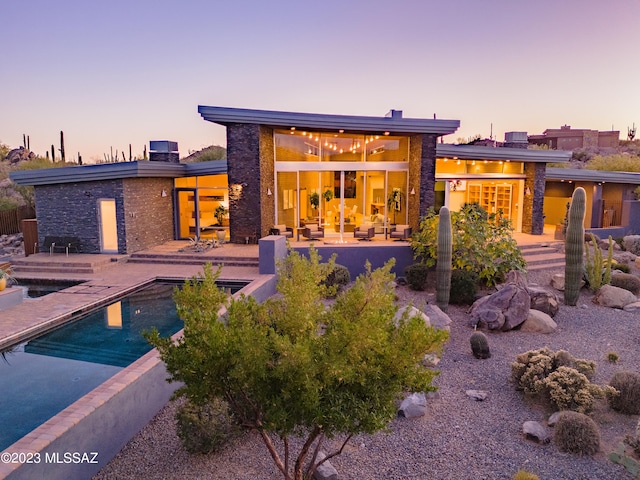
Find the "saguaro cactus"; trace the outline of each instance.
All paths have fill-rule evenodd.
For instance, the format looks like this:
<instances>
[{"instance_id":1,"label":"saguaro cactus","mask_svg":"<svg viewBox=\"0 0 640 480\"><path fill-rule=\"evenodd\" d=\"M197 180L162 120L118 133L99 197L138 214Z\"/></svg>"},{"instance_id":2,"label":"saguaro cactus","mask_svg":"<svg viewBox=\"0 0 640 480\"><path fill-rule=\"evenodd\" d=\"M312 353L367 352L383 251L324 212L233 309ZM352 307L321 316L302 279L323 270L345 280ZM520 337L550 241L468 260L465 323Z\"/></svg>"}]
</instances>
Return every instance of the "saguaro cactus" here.
<instances>
[{"instance_id":1,"label":"saguaro cactus","mask_svg":"<svg viewBox=\"0 0 640 480\"><path fill-rule=\"evenodd\" d=\"M61 159L63 163L66 161L65 150L64 139L64 135L63 131L60 131L60 145Z\"/></svg>"},{"instance_id":2,"label":"saguaro cactus","mask_svg":"<svg viewBox=\"0 0 640 480\"><path fill-rule=\"evenodd\" d=\"M437 255L436 276L436 303L441 310L446 311L449 303L451 283L452 259L452 231L450 211L447 207L441 207L439 214Z\"/></svg>"},{"instance_id":3,"label":"saguaro cactus","mask_svg":"<svg viewBox=\"0 0 640 480\"><path fill-rule=\"evenodd\" d=\"M584 224L586 205L586 192L582 187L578 187L573 194L569 210L567 230L565 245L565 284L564 297L566 305L576 306L578 300L584 269L583 261L584 251Z\"/></svg>"}]
</instances>

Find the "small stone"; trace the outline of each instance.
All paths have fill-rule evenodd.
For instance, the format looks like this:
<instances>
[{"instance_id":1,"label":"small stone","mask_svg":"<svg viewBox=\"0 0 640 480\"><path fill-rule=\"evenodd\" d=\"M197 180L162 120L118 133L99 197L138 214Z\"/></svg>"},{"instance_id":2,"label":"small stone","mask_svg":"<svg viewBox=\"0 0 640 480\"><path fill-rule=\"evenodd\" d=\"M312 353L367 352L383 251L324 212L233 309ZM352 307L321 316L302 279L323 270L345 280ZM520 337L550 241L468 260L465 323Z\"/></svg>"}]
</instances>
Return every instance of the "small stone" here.
<instances>
[{"instance_id":1,"label":"small stone","mask_svg":"<svg viewBox=\"0 0 640 480\"><path fill-rule=\"evenodd\" d=\"M430 354L426 354L423 358L422 365L423 365L427 367L434 367L438 365L440 361L440 358L434 353L428 353Z\"/></svg>"},{"instance_id":2,"label":"small stone","mask_svg":"<svg viewBox=\"0 0 640 480\"><path fill-rule=\"evenodd\" d=\"M521 326L520 330L525 332L546 333L544 334L553 333L557 328L557 323L548 315L541 311L531 309L526 321Z\"/></svg>"},{"instance_id":3,"label":"small stone","mask_svg":"<svg viewBox=\"0 0 640 480\"><path fill-rule=\"evenodd\" d=\"M426 398L425 393L419 392L417 393L413 393L403 400L400 406L398 413L399 415L409 419L424 416L426 412Z\"/></svg>"},{"instance_id":4,"label":"small stone","mask_svg":"<svg viewBox=\"0 0 640 480\"><path fill-rule=\"evenodd\" d=\"M550 285L554 288L560 291L564 291L565 285L565 278L564 274L554 274L551 279Z\"/></svg>"},{"instance_id":5,"label":"small stone","mask_svg":"<svg viewBox=\"0 0 640 480\"><path fill-rule=\"evenodd\" d=\"M326 461L317 468L314 473L314 480L338 480L338 472L329 461ZM322 461L327 455L320 451L317 456L317 461Z\"/></svg>"},{"instance_id":6,"label":"small stone","mask_svg":"<svg viewBox=\"0 0 640 480\"><path fill-rule=\"evenodd\" d=\"M550 438L546 430L539 422L535 421L525 421L523 425L523 434L528 438L533 439L540 443L545 444L550 442Z\"/></svg>"},{"instance_id":7,"label":"small stone","mask_svg":"<svg viewBox=\"0 0 640 480\"><path fill-rule=\"evenodd\" d=\"M547 421L547 425L550 426L554 426L557 422L560 416L560 413L562 412L556 412L552 414Z\"/></svg>"},{"instance_id":8,"label":"small stone","mask_svg":"<svg viewBox=\"0 0 640 480\"><path fill-rule=\"evenodd\" d=\"M480 390L466 390L466 395L473 399L477 401L484 401L487 397L488 393L486 391Z\"/></svg>"}]
</instances>

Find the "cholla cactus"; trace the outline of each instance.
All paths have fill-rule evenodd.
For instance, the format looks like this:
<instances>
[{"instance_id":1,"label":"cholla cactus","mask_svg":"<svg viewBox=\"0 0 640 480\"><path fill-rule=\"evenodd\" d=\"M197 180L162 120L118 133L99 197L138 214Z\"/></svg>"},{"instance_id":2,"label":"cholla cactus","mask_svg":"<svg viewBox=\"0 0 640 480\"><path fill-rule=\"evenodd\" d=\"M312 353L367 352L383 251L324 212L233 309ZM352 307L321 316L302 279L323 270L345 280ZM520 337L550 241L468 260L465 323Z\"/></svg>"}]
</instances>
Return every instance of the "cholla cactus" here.
<instances>
[{"instance_id":1,"label":"cholla cactus","mask_svg":"<svg viewBox=\"0 0 640 480\"><path fill-rule=\"evenodd\" d=\"M565 286L564 297L566 305L576 306L578 300L584 269L583 257L584 255L584 222L586 206L586 192L582 187L578 187L573 194L568 217L568 222L565 246Z\"/></svg>"}]
</instances>

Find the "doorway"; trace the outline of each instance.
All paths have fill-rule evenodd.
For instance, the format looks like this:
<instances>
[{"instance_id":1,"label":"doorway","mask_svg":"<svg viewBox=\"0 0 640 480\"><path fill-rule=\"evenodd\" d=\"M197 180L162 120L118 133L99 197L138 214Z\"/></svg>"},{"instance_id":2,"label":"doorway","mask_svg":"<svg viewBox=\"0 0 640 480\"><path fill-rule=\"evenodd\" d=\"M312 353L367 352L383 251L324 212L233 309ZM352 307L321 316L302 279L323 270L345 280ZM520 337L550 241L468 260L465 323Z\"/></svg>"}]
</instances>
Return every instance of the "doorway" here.
<instances>
[{"instance_id":1,"label":"doorway","mask_svg":"<svg viewBox=\"0 0 640 480\"><path fill-rule=\"evenodd\" d=\"M118 238L117 231L116 208L115 199L98 199L99 232L100 236L100 249L101 253L118 253Z\"/></svg>"}]
</instances>

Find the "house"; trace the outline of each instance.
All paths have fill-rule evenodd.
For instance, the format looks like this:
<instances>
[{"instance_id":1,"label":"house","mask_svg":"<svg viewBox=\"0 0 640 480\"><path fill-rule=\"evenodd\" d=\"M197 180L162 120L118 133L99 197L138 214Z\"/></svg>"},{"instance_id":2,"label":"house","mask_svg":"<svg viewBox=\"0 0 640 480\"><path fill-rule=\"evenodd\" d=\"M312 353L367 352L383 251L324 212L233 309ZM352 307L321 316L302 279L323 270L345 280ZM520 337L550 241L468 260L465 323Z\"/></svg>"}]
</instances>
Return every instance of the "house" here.
<instances>
[{"instance_id":1,"label":"house","mask_svg":"<svg viewBox=\"0 0 640 480\"><path fill-rule=\"evenodd\" d=\"M274 225L284 225L299 233L303 226L322 229L325 237L353 236L355 226L371 222L377 235L386 237L392 225L408 225L415 230L427 209L444 205L456 209L465 202L480 202L486 209L509 217L518 231L541 235L544 225L543 209L546 163L568 161L571 152L526 149L525 132L510 132L501 148L471 145L445 145L437 140L458 130L459 120L407 118L397 109L382 117L333 115L201 106L197 108L203 119L227 127L227 160L179 165L177 144L168 141L152 142L150 160L30 171L12 172L11 179L20 185L34 185L39 244L48 236L73 236L79 238L82 253L116 252L129 254L170 240L212 236L220 229L229 241L243 243L268 235Z\"/></svg>"},{"instance_id":2,"label":"house","mask_svg":"<svg viewBox=\"0 0 640 480\"><path fill-rule=\"evenodd\" d=\"M546 146L550 149L563 150L573 150L578 148L595 147L618 147L620 131L601 131L585 129L573 129L568 125L564 125L557 129L547 129L540 135L530 135L528 138L529 143L533 144Z\"/></svg>"}]
</instances>

